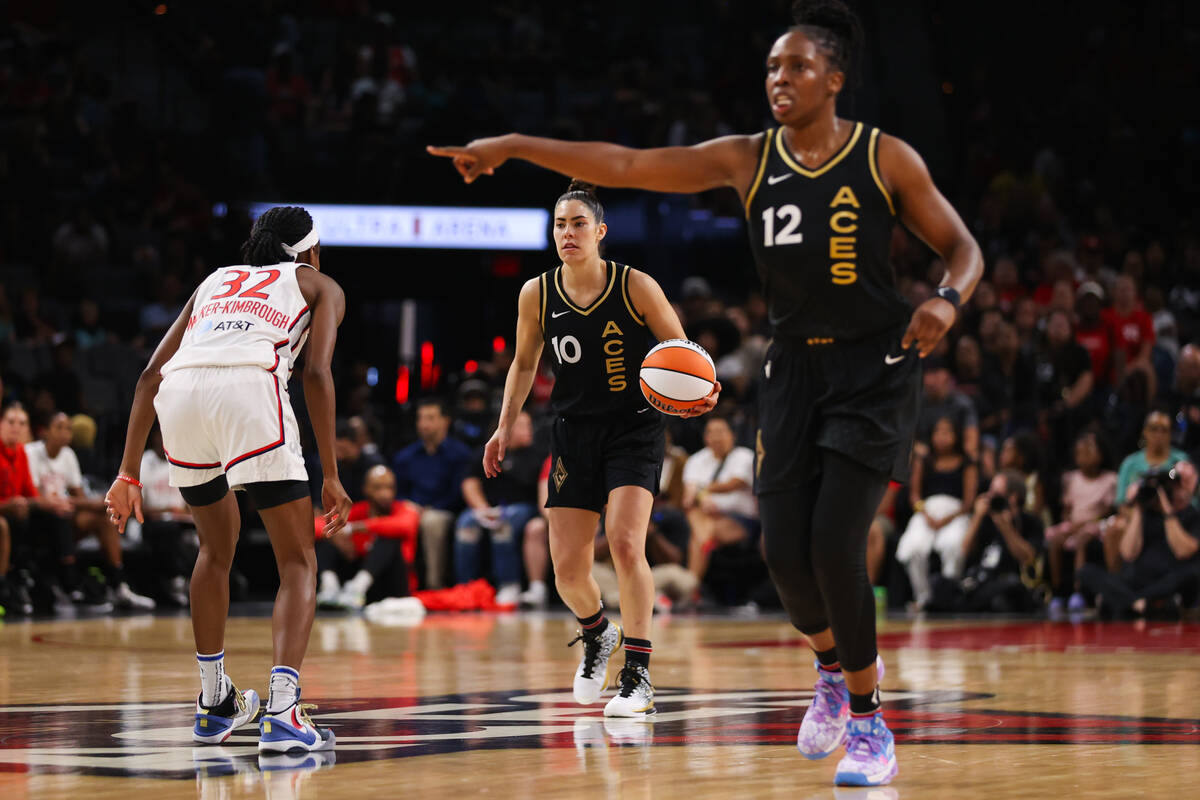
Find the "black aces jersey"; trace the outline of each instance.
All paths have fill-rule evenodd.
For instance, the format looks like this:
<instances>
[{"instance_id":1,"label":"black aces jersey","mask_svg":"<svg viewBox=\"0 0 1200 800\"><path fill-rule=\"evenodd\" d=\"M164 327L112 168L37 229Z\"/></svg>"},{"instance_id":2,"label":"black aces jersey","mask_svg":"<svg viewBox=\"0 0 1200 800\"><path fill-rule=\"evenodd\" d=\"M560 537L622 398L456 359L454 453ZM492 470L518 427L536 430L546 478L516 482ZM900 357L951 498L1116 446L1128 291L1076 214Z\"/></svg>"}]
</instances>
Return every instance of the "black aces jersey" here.
<instances>
[{"instance_id":1,"label":"black aces jersey","mask_svg":"<svg viewBox=\"0 0 1200 800\"><path fill-rule=\"evenodd\" d=\"M788 147L782 128L766 130L758 168L746 201L748 228L773 330L787 339L809 340L815 344L862 339L908 321L912 310L896 289L894 272L888 260L895 210L878 172L877 153L879 130L857 123L845 145L821 166L811 170L801 166Z\"/></svg>"},{"instance_id":2,"label":"black aces jersey","mask_svg":"<svg viewBox=\"0 0 1200 800\"><path fill-rule=\"evenodd\" d=\"M568 298L562 284L562 265L540 275L540 318L546 353L549 357L556 380L551 397L551 407L556 414L564 416L633 413L649 407L640 391L638 377L640 366L650 346L650 337L644 321L636 311L629 297L628 282L630 267L607 260L607 282L600 295L586 308L578 306Z\"/></svg>"}]
</instances>

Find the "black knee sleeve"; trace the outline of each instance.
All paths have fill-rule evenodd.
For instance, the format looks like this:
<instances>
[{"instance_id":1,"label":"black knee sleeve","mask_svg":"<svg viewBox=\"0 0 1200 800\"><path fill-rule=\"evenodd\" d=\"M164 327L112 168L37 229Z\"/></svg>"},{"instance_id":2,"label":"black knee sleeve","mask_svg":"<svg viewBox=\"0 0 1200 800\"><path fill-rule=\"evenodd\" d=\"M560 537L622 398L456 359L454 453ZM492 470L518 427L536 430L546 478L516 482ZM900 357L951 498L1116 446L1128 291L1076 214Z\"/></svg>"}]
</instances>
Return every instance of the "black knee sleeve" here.
<instances>
[{"instance_id":1,"label":"black knee sleeve","mask_svg":"<svg viewBox=\"0 0 1200 800\"><path fill-rule=\"evenodd\" d=\"M225 497L229 489L226 477L222 474L202 484L186 487L180 487L180 492L184 500L189 506L198 507L212 505Z\"/></svg>"},{"instance_id":2,"label":"black knee sleeve","mask_svg":"<svg viewBox=\"0 0 1200 800\"><path fill-rule=\"evenodd\" d=\"M243 488L258 510L263 510L271 508L310 496L307 482L298 480L284 480L282 481L270 481L250 483L245 484Z\"/></svg>"}]
</instances>

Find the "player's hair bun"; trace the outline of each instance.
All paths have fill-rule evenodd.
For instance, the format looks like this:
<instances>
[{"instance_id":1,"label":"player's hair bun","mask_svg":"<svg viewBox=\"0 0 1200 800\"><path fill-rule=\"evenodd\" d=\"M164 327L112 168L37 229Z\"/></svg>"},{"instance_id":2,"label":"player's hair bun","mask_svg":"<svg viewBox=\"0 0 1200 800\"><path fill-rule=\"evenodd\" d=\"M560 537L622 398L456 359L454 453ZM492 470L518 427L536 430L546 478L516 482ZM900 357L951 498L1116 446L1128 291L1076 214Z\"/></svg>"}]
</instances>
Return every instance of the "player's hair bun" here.
<instances>
[{"instance_id":1,"label":"player's hair bun","mask_svg":"<svg viewBox=\"0 0 1200 800\"><path fill-rule=\"evenodd\" d=\"M818 43L823 47L834 66L846 73L852 84L857 77L859 56L864 38L860 21L852 9L842 0L794 0L792 7L792 18L795 26L818 29L823 32L818 37Z\"/></svg>"},{"instance_id":2,"label":"player's hair bun","mask_svg":"<svg viewBox=\"0 0 1200 800\"><path fill-rule=\"evenodd\" d=\"M580 192L593 195L596 195L596 185L591 183L586 182L576 178L573 178L568 185L567 192Z\"/></svg>"}]
</instances>

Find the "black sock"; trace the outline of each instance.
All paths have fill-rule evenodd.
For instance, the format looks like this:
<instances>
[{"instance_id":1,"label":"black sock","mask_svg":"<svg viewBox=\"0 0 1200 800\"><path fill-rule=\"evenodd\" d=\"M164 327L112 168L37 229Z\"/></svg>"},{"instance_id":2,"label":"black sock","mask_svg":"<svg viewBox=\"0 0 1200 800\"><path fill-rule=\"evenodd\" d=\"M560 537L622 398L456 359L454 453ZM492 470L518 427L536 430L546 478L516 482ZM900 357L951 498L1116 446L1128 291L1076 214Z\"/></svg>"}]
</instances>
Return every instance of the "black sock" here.
<instances>
[{"instance_id":1,"label":"black sock","mask_svg":"<svg viewBox=\"0 0 1200 800\"><path fill-rule=\"evenodd\" d=\"M832 648L822 651L814 651L820 666L827 671L834 672L840 672L841 670L836 648Z\"/></svg>"},{"instance_id":2,"label":"black sock","mask_svg":"<svg viewBox=\"0 0 1200 800\"><path fill-rule=\"evenodd\" d=\"M59 576L62 589L68 593L79 588L79 580L77 563L73 560L69 562L61 562L59 566Z\"/></svg>"},{"instance_id":3,"label":"black sock","mask_svg":"<svg viewBox=\"0 0 1200 800\"><path fill-rule=\"evenodd\" d=\"M103 568L104 577L108 586L115 589L121 584L125 582L125 574L122 566L107 564Z\"/></svg>"},{"instance_id":4,"label":"black sock","mask_svg":"<svg viewBox=\"0 0 1200 800\"><path fill-rule=\"evenodd\" d=\"M603 613L603 607L594 614L587 617L576 617L584 634L590 636L598 636L604 633L607 629L609 623Z\"/></svg>"},{"instance_id":5,"label":"black sock","mask_svg":"<svg viewBox=\"0 0 1200 800\"><path fill-rule=\"evenodd\" d=\"M878 687L869 693L863 694L849 693L851 713L856 716L865 716L873 714L880 710L880 703Z\"/></svg>"},{"instance_id":6,"label":"black sock","mask_svg":"<svg viewBox=\"0 0 1200 800\"><path fill-rule=\"evenodd\" d=\"M648 640L626 637L624 641L626 664L637 664L648 670L649 662L652 651L651 641Z\"/></svg>"}]
</instances>

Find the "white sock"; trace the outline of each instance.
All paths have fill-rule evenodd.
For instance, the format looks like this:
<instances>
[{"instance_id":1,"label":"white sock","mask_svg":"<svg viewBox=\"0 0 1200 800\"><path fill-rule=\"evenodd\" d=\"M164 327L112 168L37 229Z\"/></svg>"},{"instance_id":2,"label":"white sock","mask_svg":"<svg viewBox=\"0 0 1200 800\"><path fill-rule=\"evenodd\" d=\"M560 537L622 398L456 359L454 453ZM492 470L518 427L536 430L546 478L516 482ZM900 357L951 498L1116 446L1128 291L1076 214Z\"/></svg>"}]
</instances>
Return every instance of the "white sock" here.
<instances>
[{"instance_id":1,"label":"white sock","mask_svg":"<svg viewBox=\"0 0 1200 800\"><path fill-rule=\"evenodd\" d=\"M373 576L365 570L360 570L352 579L345 584L345 591L363 595L369 590L373 583Z\"/></svg>"},{"instance_id":2,"label":"white sock","mask_svg":"<svg viewBox=\"0 0 1200 800\"><path fill-rule=\"evenodd\" d=\"M197 653L196 656L200 671L202 684L201 705L207 708L211 708L219 704L225 697L227 680L225 673L223 660L224 654L223 650L217 653L209 655Z\"/></svg>"},{"instance_id":3,"label":"white sock","mask_svg":"<svg viewBox=\"0 0 1200 800\"><path fill-rule=\"evenodd\" d=\"M528 591L535 593L545 593L546 589L546 585L544 581L534 580L530 582Z\"/></svg>"},{"instance_id":4,"label":"white sock","mask_svg":"<svg viewBox=\"0 0 1200 800\"><path fill-rule=\"evenodd\" d=\"M277 714L284 711L296 702L299 691L299 675L297 670L287 666L278 665L273 667L270 674L269 689L269 697L267 709L267 714Z\"/></svg>"}]
</instances>

